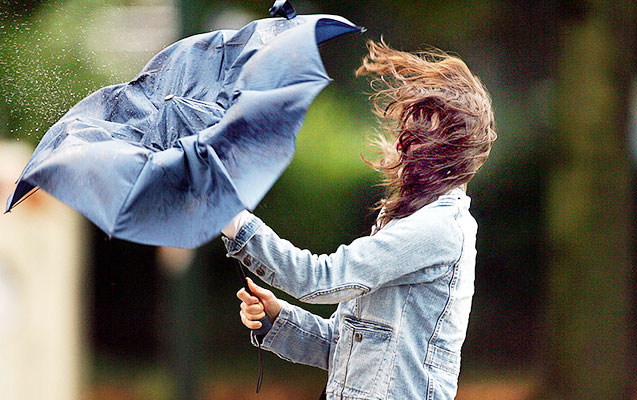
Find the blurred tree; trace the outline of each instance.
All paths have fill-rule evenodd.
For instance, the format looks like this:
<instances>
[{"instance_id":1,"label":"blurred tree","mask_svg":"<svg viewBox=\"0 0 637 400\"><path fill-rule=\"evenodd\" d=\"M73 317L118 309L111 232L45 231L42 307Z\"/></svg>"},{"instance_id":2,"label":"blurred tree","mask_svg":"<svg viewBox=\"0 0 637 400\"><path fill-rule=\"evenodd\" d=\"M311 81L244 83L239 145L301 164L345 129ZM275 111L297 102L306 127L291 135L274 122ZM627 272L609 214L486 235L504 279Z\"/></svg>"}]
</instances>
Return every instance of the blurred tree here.
<instances>
[{"instance_id":1,"label":"blurred tree","mask_svg":"<svg viewBox=\"0 0 637 400\"><path fill-rule=\"evenodd\" d=\"M41 5L47 2L47 0L22 0L20 1L0 1L0 20L17 19L28 17L34 13Z\"/></svg>"},{"instance_id":2,"label":"blurred tree","mask_svg":"<svg viewBox=\"0 0 637 400\"><path fill-rule=\"evenodd\" d=\"M587 400L627 399L631 382L629 377L630 369L629 319L631 314L629 295L631 275L631 175L627 144L627 108L630 82L635 72L635 10L633 1L570 1L562 26L557 107L557 137L560 153L551 178L548 209L550 238L552 247L549 282L548 332L549 350L545 357L549 373L546 398Z\"/></svg>"}]
</instances>

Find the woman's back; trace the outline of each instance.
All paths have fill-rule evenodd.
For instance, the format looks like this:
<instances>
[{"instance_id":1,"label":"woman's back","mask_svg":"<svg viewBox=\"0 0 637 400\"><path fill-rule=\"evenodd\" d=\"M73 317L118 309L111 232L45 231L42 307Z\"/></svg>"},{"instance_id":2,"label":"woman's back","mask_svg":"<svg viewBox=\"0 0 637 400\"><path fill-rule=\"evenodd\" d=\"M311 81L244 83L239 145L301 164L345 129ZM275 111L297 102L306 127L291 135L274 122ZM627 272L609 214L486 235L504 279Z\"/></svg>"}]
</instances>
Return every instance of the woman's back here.
<instances>
[{"instance_id":1,"label":"woman's back","mask_svg":"<svg viewBox=\"0 0 637 400\"><path fill-rule=\"evenodd\" d=\"M341 335L334 347L327 391L329 397L335 398L404 399L451 399L455 396L460 365L460 350L465 338L474 286L475 246L476 223L468 212L469 198L459 191L454 191L431 205L429 211L438 211L442 207L454 209L454 222L462 233L462 244L460 258L456 263L428 266L426 260L403 260L407 262L420 263L423 268L386 284L368 294L340 304L336 314L336 329ZM418 212L408 218L416 220L428 217L427 213Z\"/></svg>"},{"instance_id":2,"label":"woman's back","mask_svg":"<svg viewBox=\"0 0 637 400\"><path fill-rule=\"evenodd\" d=\"M462 190L456 189L408 217L390 222L377 234L358 239L349 245L340 246L334 254L316 256L280 238L257 218L252 216L238 233L235 240L225 240L229 253L269 283L303 301L313 303L339 303L338 309L328 321L285 302L268 335L263 339L262 347L288 360L328 369L327 398L384 399L451 399L455 395L460 365L460 350L465 337L473 290L476 224L469 212L469 199Z\"/></svg>"}]
</instances>

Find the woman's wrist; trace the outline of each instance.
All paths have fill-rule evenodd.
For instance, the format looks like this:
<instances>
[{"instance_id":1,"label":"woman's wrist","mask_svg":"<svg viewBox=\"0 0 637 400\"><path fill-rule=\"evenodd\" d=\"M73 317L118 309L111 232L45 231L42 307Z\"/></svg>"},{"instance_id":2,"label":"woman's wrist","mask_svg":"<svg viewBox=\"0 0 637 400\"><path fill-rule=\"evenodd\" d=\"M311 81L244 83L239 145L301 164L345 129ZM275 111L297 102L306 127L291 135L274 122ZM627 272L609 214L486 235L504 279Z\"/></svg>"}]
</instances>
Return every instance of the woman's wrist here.
<instances>
[{"instance_id":1,"label":"woman's wrist","mask_svg":"<svg viewBox=\"0 0 637 400\"><path fill-rule=\"evenodd\" d=\"M224 236L230 239L234 240L237 234L250 217L251 213L247 210L243 210L234 217L221 231Z\"/></svg>"}]
</instances>

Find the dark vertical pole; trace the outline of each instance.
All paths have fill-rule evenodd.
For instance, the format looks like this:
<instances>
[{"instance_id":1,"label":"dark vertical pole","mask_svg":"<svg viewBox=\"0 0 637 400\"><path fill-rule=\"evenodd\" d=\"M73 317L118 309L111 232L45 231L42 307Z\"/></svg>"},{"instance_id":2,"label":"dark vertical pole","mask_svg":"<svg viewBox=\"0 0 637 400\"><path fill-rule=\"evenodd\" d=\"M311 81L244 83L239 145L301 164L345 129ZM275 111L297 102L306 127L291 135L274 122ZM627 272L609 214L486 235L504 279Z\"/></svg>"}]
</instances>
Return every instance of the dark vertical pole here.
<instances>
[{"instance_id":1,"label":"dark vertical pole","mask_svg":"<svg viewBox=\"0 0 637 400\"><path fill-rule=\"evenodd\" d=\"M169 257L161 262L166 273L165 291L166 317L167 324L164 333L167 337L167 352L170 371L174 382L174 400L191 400L200 398L201 394L200 385L200 377L203 364L202 354L205 341L205 335L204 316L206 312L205 291L205 269L202 260L195 256L196 252L192 250L172 249L162 248L159 252L177 252L181 254L176 260Z\"/></svg>"}]
</instances>

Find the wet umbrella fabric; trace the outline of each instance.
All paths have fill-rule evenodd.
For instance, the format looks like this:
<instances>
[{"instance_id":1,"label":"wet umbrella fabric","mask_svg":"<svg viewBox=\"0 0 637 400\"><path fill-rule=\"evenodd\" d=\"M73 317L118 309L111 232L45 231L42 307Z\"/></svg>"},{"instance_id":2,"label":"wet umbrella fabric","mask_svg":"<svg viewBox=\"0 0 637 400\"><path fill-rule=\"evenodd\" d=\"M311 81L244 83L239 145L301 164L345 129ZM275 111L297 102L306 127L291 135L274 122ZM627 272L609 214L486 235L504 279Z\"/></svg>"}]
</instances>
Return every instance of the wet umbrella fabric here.
<instances>
[{"instance_id":1,"label":"wet umbrella fabric","mask_svg":"<svg viewBox=\"0 0 637 400\"><path fill-rule=\"evenodd\" d=\"M291 19L271 18L254 21L238 31L216 31L183 39L157 54L132 82L102 88L77 104L45 134L19 179L14 194L7 200L7 212L36 187L40 187L83 214L110 236L145 244L190 248L198 246L214 238L238 211L255 207L290 162L294 152L295 138L311 101L329 81L318 52L317 44L343 34L361 30L346 19L329 15L306 15Z\"/></svg>"}]
</instances>

